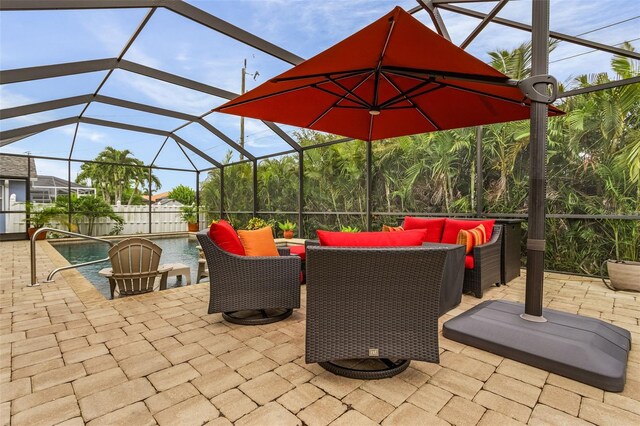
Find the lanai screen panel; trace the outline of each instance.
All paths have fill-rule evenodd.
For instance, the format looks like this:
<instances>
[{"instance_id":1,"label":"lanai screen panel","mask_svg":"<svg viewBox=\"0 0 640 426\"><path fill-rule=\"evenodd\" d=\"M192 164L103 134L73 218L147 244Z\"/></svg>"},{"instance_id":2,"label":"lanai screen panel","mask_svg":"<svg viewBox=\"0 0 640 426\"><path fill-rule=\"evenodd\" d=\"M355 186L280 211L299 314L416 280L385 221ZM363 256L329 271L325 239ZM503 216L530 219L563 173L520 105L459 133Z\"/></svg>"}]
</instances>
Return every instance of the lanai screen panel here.
<instances>
[{"instance_id":1,"label":"lanai screen panel","mask_svg":"<svg viewBox=\"0 0 640 426\"><path fill-rule=\"evenodd\" d=\"M3 70L96 59L112 58L117 56L146 13L146 9L107 9L105 10L3 11L1 16L0 35L2 39L2 47L0 58Z\"/></svg>"},{"instance_id":2,"label":"lanai screen panel","mask_svg":"<svg viewBox=\"0 0 640 426\"><path fill-rule=\"evenodd\" d=\"M84 116L103 120L140 126L166 131L170 131L185 123L185 120L135 110L106 104L98 102L92 102L85 112Z\"/></svg>"}]
</instances>

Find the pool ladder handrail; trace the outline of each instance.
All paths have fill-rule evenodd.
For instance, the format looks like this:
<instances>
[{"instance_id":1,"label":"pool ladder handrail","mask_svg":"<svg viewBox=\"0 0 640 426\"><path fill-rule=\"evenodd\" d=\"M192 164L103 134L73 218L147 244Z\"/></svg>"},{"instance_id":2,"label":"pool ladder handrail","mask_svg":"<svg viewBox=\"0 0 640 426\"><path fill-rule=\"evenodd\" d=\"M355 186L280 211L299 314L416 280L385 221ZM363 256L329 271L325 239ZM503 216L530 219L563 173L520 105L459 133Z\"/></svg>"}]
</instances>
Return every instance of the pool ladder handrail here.
<instances>
[{"instance_id":1,"label":"pool ladder handrail","mask_svg":"<svg viewBox=\"0 0 640 426\"><path fill-rule=\"evenodd\" d=\"M38 286L42 283L36 281L36 237L43 232L50 231L79 238L92 240L105 243L113 246L115 242L101 238L53 228L38 228L32 236L30 241L31 253L31 280L28 287ZM56 268L50 272L46 280L41 281L45 283L53 282L53 276L57 273L64 270L71 269L98 263L99 263L111 260L108 258L71 265Z\"/></svg>"}]
</instances>

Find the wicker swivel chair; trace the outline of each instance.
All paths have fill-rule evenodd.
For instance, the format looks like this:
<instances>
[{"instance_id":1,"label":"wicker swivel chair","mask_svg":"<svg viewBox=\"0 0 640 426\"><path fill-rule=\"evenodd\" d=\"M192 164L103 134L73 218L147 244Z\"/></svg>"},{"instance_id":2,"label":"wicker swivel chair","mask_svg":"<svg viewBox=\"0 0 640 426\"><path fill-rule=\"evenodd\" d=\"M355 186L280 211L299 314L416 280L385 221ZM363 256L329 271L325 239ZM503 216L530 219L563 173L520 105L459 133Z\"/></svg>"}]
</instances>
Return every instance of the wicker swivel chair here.
<instances>
[{"instance_id":1,"label":"wicker swivel chair","mask_svg":"<svg viewBox=\"0 0 640 426\"><path fill-rule=\"evenodd\" d=\"M150 240L138 237L133 237L122 240L110 248L108 253L112 266L111 270L104 273L109 278L111 296L112 300L117 287L120 296L127 296L151 292L155 289L162 290L166 289L168 273L172 267L160 267L160 258L163 250Z\"/></svg>"},{"instance_id":2,"label":"wicker swivel chair","mask_svg":"<svg viewBox=\"0 0 640 426\"><path fill-rule=\"evenodd\" d=\"M446 252L442 249L427 247L389 247L379 248L323 247L307 245L307 309L305 362L318 364L336 374L357 379L379 379L392 376L405 370L412 359L430 362L439 362L438 330L439 296L443 278ZM383 366L376 369L374 363Z\"/></svg>"},{"instance_id":3,"label":"wicker swivel chair","mask_svg":"<svg viewBox=\"0 0 640 426\"><path fill-rule=\"evenodd\" d=\"M300 308L300 257L289 255L289 250L285 248L278 248L280 256L258 257L240 256L226 252L214 243L208 235L208 230L200 231L197 235L208 265L210 286L210 298L208 314L221 312L224 319L233 323L247 325L267 324L285 319L292 314L293 308Z\"/></svg>"}]
</instances>

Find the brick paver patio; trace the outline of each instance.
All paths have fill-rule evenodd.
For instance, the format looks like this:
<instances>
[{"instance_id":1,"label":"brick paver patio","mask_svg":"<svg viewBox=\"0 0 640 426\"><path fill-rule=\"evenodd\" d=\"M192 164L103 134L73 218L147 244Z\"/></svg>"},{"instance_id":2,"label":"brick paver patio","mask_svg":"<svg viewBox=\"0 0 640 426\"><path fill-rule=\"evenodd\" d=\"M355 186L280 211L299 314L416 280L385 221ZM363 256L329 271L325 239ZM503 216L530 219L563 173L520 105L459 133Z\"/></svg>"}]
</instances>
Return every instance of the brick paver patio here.
<instances>
[{"instance_id":1,"label":"brick paver patio","mask_svg":"<svg viewBox=\"0 0 640 426\"><path fill-rule=\"evenodd\" d=\"M640 425L640 293L609 291L599 280L549 273L545 280L545 305L554 309L598 317L630 330L634 341L628 365L627 384L623 393L610 393L442 338L440 365L413 361L409 369L394 378L378 381L358 381L334 376L316 365L304 364L305 288L302 292L302 307L285 321L264 326L248 327L225 323L219 314L207 315L208 283L113 301L106 300L75 270L64 272L52 283L29 289L29 250L27 242L0 242L0 417L2 425L88 424L95 425L227 425L233 423L240 425L442 425L581 424ZM45 242L39 244L38 266L40 279L65 260ZM524 277L487 292L484 298L524 300ZM442 322L481 301L464 295L462 305L442 318Z\"/></svg>"}]
</instances>

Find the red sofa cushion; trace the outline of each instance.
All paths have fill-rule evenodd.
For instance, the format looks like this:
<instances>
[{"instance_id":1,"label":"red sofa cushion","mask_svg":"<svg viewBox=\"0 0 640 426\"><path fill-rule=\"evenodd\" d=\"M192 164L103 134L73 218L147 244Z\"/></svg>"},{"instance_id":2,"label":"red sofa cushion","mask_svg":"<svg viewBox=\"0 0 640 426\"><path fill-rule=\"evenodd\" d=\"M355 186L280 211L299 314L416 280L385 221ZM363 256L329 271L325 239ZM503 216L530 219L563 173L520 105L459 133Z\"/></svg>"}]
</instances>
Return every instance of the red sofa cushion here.
<instances>
[{"instance_id":1,"label":"red sofa cushion","mask_svg":"<svg viewBox=\"0 0 640 426\"><path fill-rule=\"evenodd\" d=\"M334 232L318 230L317 233L321 246L370 247L403 246L421 246L427 232L425 229L400 232L361 232L357 233L341 232Z\"/></svg>"},{"instance_id":2,"label":"red sofa cushion","mask_svg":"<svg viewBox=\"0 0 640 426\"><path fill-rule=\"evenodd\" d=\"M289 246L291 256L292 255L296 255L300 257L302 261L306 261L306 253L305 246L300 245L298 246Z\"/></svg>"},{"instance_id":3,"label":"red sofa cushion","mask_svg":"<svg viewBox=\"0 0 640 426\"><path fill-rule=\"evenodd\" d=\"M474 269L474 259L472 255L466 255L465 258L465 269Z\"/></svg>"},{"instance_id":4,"label":"red sofa cushion","mask_svg":"<svg viewBox=\"0 0 640 426\"><path fill-rule=\"evenodd\" d=\"M445 222L441 242L444 243L455 244L460 230L468 230L476 227L481 224L483 224L485 228L487 239L489 241L492 235L495 220L459 220L447 218Z\"/></svg>"},{"instance_id":5,"label":"red sofa cushion","mask_svg":"<svg viewBox=\"0 0 640 426\"><path fill-rule=\"evenodd\" d=\"M209 232L209 236L215 244L224 250L230 253L242 256L245 256L245 251L239 238L232 226L225 220L221 219L220 221L212 223Z\"/></svg>"},{"instance_id":6,"label":"red sofa cushion","mask_svg":"<svg viewBox=\"0 0 640 426\"><path fill-rule=\"evenodd\" d=\"M442 231L445 224L445 218L420 218L405 216L403 227L406 230L423 229L427 229L427 233L424 242L432 242L437 243L441 242Z\"/></svg>"}]
</instances>

